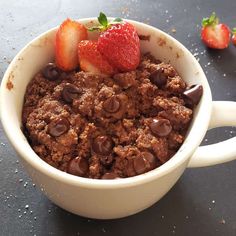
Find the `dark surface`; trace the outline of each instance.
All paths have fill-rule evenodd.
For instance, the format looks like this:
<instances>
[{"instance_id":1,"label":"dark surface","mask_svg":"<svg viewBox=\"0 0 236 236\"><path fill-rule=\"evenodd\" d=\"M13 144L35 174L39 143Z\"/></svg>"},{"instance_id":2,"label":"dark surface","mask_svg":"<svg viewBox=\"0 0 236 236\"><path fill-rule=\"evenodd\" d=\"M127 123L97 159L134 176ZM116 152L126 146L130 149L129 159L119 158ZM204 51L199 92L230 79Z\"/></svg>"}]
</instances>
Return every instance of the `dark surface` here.
<instances>
[{"instance_id":1,"label":"dark surface","mask_svg":"<svg viewBox=\"0 0 236 236\"><path fill-rule=\"evenodd\" d=\"M1 128L0 134L0 235L82 235L95 236L104 235L179 235L236 236L236 161L219 166L197 169L188 169L172 190L160 201L150 208L136 215L123 219L107 221L92 220L73 215L59 208L50 202L40 191L36 189L18 161L17 156L7 140ZM50 0L52 1L0 0L0 76L2 76L8 65L18 50L37 35L58 24L66 17L77 18L96 16L102 10L110 16L114 16L133 19L150 24L170 33L195 54L207 75L212 91L214 100L231 100L236 101L236 48L231 45L228 49L222 51L206 50L199 38L200 23L203 16L208 16L213 10L231 27L236 26L235 10L236 0L215 1L197 0L162 0L158 1L152 0L141 1L137 0L127 1L129 0L114 1L110 0L62 1ZM205 139L205 143L210 143L236 136L236 129L230 127L211 131ZM176 33L172 33L172 28L176 28Z\"/></svg>"}]
</instances>

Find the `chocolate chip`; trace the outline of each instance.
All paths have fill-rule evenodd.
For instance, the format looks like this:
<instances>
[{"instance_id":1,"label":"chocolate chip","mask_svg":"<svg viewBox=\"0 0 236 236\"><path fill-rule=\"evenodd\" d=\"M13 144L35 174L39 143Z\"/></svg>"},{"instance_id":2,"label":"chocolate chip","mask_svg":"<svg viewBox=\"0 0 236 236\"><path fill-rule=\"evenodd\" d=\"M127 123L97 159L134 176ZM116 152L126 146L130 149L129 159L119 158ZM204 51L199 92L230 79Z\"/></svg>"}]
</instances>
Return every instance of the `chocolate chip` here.
<instances>
[{"instance_id":1,"label":"chocolate chip","mask_svg":"<svg viewBox=\"0 0 236 236\"><path fill-rule=\"evenodd\" d=\"M103 165L106 167L110 166L112 163L114 159L115 158L111 155L106 155L108 156L102 156L100 157L100 161L102 164Z\"/></svg>"},{"instance_id":2,"label":"chocolate chip","mask_svg":"<svg viewBox=\"0 0 236 236\"><path fill-rule=\"evenodd\" d=\"M157 165L157 158L151 153L147 151L145 151L141 153L141 155L133 157L133 165L134 169L137 174L142 174L150 170L154 169Z\"/></svg>"},{"instance_id":3,"label":"chocolate chip","mask_svg":"<svg viewBox=\"0 0 236 236\"><path fill-rule=\"evenodd\" d=\"M172 127L169 120L165 119L153 119L150 125L150 128L153 134L161 137L167 136L171 131L172 129Z\"/></svg>"},{"instance_id":4,"label":"chocolate chip","mask_svg":"<svg viewBox=\"0 0 236 236\"><path fill-rule=\"evenodd\" d=\"M93 141L92 144L92 148L94 152L100 155L109 155L112 151L114 144L111 138L107 136L103 135L99 135L101 136L97 136Z\"/></svg>"},{"instance_id":5,"label":"chocolate chip","mask_svg":"<svg viewBox=\"0 0 236 236\"><path fill-rule=\"evenodd\" d=\"M61 70L53 63L48 63L48 65L46 65L46 66L42 71L43 76L47 79L51 81L53 81L59 78L60 74L61 74Z\"/></svg>"},{"instance_id":6,"label":"chocolate chip","mask_svg":"<svg viewBox=\"0 0 236 236\"><path fill-rule=\"evenodd\" d=\"M161 87L165 85L167 81L167 77L164 73L164 69L163 68L159 68L161 69L156 70L152 73L151 74L149 78L152 83L159 87Z\"/></svg>"},{"instance_id":7,"label":"chocolate chip","mask_svg":"<svg viewBox=\"0 0 236 236\"><path fill-rule=\"evenodd\" d=\"M68 103L72 103L73 99L77 99L82 92L82 89L79 88L72 84L68 83L64 86L64 87L62 91L62 97L64 101Z\"/></svg>"},{"instance_id":8,"label":"chocolate chip","mask_svg":"<svg viewBox=\"0 0 236 236\"><path fill-rule=\"evenodd\" d=\"M148 162L141 156L135 156L133 160L133 163L134 169L137 174L141 174L146 172L147 166L146 162Z\"/></svg>"},{"instance_id":9,"label":"chocolate chip","mask_svg":"<svg viewBox=\"0 0 236 236\"><path fill-rule=\"evenodd\" d=\"M84 158L80 157L77 157L73 159L69 162L67 170L67 172L73 175L80 176L85 176L88 171L89 167L88 161Z\"/></svg>"},{"instance_id":10,"label":"chocolate chip","mask_svg":"<svg viewBox=\"0 0 236 236\"><path fill-rule=\"evenodd\" d=\"M60 119L55 119L50 122L48 127L48 131L51 136L57 137L63 134L69 130L70 125L69 121L65 118L58 118Z\"/></svg>"},{"instance_id":11,"label":"chocolate chip","mask_svg":"<svg viewBox=\"0 0 236 236\"><path fill-rule=\"evenodd\" d=\"M145 151L141 153L141 156L148 162L149 166L149 170L154 169L157 165L157 158L151 153L147 151Z\"/></svg>"},{"instance_id":12,"label":"chocolate chip","mask_svg":"<svg viewBox=\"0 0 236 236\"><path fill-rule=\"evenodd\" d=\"M183 94L186 104L191 106L192 105L197 105L199 102L203 93L203 89L202 85L193 85L191 86L190 87L190 88L183 92Z\"/></svg>"},{"instance_id":13,"label":"chocolate chip","mask_svg":"<svg viewBox=\"0 0 236 236\"><path fill-rule=\"evenodd\" d=\"M121 103L120 99L116 96L113 96L109 98L103 102L103 108L106 112L110 113L114 113L118 111L120 109Z\"/></svg>"},{"instance_id":14,"label":"chocolate chip","mask_svg":"<svg viewBox=\"0 0 236 236\"><path fill-rule=\"evenodd\" d=\"M114 179L118 178L118 175L116 173L112 172L108 172L104 174L101 178L102 179Z\"/></svg>"}]
</instances>

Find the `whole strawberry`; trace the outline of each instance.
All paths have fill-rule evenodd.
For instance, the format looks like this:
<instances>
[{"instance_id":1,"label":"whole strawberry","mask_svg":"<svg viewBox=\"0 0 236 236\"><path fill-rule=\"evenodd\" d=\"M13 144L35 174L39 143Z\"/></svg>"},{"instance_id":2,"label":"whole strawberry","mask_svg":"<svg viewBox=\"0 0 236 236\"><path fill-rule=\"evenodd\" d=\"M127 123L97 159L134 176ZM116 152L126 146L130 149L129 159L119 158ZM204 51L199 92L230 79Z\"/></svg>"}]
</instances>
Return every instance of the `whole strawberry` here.
<instances>
[{"instance_id":1,"label":"whole strawberry","mask_svg":"<svg viewBox=\"0 0 236 236\"><path fill-rule=\"evenodd\" d=\"M140 43L138 35L136 30L133 25L127 22L123 21L119 18L117 18L113 21L109 23L105 14L100 13L98 20L101 26L91 28L93 29L100 29L101 33L98 39L98 49L99 51L113 67L117 68L120 71L130 71L136 69L139 64L140 60Z\"/></svg>"},{"instance_id":2,"label":"whole strawberry","mask_svg":"<svg viewBox=\"0 0 236 236\"><path fill-rule=\"evenodd\" d=\"M202 27L201 36L202 40L208 47L216 49L223 49L228 47L230 40L230 31L229 27L225 24L221 23L219 23L219 18L217 18L216 14L213 12L211 16L208 18L203 18L202 23Z\"/></svg>"},{"instance_id":3,"label":"whole strawberry","mask_svg":"<svg viewBox=\"0 0 236 236\"><path fill-rule=\"evenodd\" d=\"M233 28L232 33L233 34L232 37L232 41L233 45L235 45L236 47L236 28Z\"/></svg>"}]
</instances>

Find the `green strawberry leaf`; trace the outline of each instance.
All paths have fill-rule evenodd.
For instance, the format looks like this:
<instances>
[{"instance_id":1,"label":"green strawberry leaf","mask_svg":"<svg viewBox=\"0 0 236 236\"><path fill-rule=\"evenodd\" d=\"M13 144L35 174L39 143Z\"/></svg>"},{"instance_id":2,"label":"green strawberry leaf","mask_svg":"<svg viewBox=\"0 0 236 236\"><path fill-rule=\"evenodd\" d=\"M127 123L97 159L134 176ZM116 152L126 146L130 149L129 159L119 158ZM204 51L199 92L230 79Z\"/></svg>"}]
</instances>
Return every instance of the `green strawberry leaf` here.
<instances>
[{"instance_id":1,"label":"green strawberry leaf","mask_svg":"<svg viewBox=\"0 0 236 236\"><path fill-rule=\"evenodd\" d=\"M209 22L210 24L214 22L216 18L216 16L215 12L213 12L210 17L209 20Z\"/></svg>"},{"instance_id":2,"label":"green strawberry leaf","mask_svg":"<svg viewBox=\"0 0 236 236\"><path fill-rule=\"evenodd\" d=\"M235 34L236 34L236 27L232 29L232 33Z\"/></svg>"},{"instance_id":3,"label":"green strawberry leaf","mask_svg":"<svg viewBox=\"0 0 236 236\"><path fill-rule=\"evenodd\" d=\"M102 12L100 12L98 19L99 23L104 27L106 28L108 25L108 21L106 15Z\"/></svg>"},{"instance_id":4,"label":"green strawberry leaf","mask_svg":"<svg viewBox=\"0 0 236 236\"><path fill-rule=\"evenodd\" d=\"M207 26L209 22L209 18L203 18L202 21L202 25L203 27Z\"/></svg>"},{"instance_id":5,"label":"green strawberry leaf","mask_svg":"<svg viewBox=\"0 0 236 236\"><path fill-rule=\"evenodd\" d=\"M209 18L203 18L202 22L202 26L204 27L209 26L214 26L218 24L219 22L219 18L217 17L215 12L213 12Z\"/></svg>"}]
</instances>

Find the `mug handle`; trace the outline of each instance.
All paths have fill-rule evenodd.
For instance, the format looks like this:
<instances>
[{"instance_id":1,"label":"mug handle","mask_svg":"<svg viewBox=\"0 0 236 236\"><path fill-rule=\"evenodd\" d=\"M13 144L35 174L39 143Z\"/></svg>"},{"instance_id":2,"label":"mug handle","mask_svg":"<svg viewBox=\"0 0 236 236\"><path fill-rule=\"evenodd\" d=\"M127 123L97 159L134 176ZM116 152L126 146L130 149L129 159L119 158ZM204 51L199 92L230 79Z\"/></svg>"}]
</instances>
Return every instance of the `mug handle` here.
<instances>
[{"instance_id":1,"label":"mug handle","mask_svg":"<svg viewBox=\"0 0 236 236\"><path fill-rule=\"evenodd\" d=\"M198 147L195 152L191 158L189 162L188 167L192 168L195 167L202 167L214 165L234 160L236 159L236 136L225 141L214 144L203 146ZM213 103L210 123L209 124L209 129L226 126L236 126L236 102L226 101L215 101Z\"/></svg>"}]
</instances>

